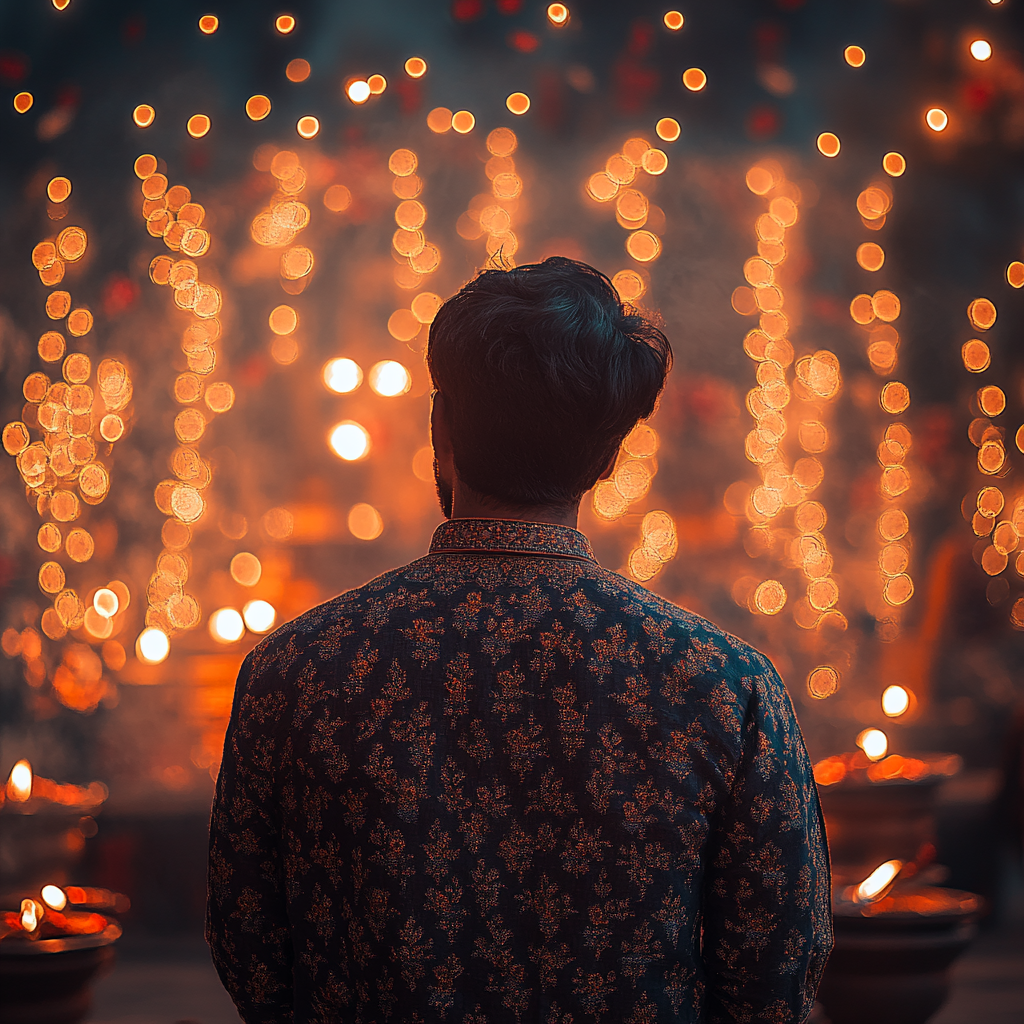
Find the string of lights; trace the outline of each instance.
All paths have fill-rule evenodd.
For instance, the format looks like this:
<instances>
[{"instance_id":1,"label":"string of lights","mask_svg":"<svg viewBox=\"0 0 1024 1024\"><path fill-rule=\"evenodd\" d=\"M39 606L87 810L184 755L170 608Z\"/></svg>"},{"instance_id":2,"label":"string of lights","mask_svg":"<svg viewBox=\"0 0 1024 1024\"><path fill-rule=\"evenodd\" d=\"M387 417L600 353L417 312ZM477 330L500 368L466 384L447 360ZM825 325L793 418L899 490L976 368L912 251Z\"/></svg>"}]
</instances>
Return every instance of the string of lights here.
<instances>
[{"instance_id":1,"label":"string of lights","mask_svg":"<svg viewBox=\"0 0 1024 1024\"><path fill-rule=\"evenodd\" d=\"M35 350L42 363L60 367L61 378L53 381L47 371L31 371L23 382L24 405L21 419L5 425L2 437L5 452L14 457L30 503L44 521L36 533L38 547L49 557L38 570L38 587L53 602L42 611L39 625L43 634L56 643L75 633L90 641L104 641L102 661L86 644L67 642L51 679L57 697L67 706L82 711L93 710L102 698L113 698L114 691L102 677L103 664L116 671L125 665L124 647L112 638L122 627L131 592L119 579L91 589L84 601L75 587L69 585L68 572L85 579L79 567L91 562L97 543L87 526L79 524L88 506L99 506L112 486L109 460L116 442L124 436L131 418L132 382L126 366L118 359L106 358L97 363L84 351L67 352L67 338L56 328L41 333ZM74 305L70 291L55 288L64 281L67 270L86 255L89 239L83 227L69 226L33 247L31 259L43 285L51 289L43 306L50 321L64 321L63 328L72 339L85 339L93 332L94 316L88 305ZM39 688L47 677L39 636L30 625L16 639L8 636L4 648L17 647L25 662L26 681ZM53 177L46 187L50 220L63 220L68 214L72 183L66 176Z\"/></svg>"},{"instance_id":2,"label":"string of lights","mask_svg":"<svg viewBox=\"0 0 1024 1024\"><path fill-rule=\"evenodd\" d=\"M183 407L173 419L177 444L168 461L173 475L157 484L153 495L158 509L167 517L161 529L162 548L148 582L145 627L136 641L136 654L145 664L158 664L167 658L173 634L197 627L202 616L198 598L184 591L190 575L192 529L207 512L206 490L212 479L211 465L197 450L211 417L229 411L235 402L234 388L227 382L207 382L217 365L217 343L221 334L222 293L217 285L202 281L196 260L210 251L211 235L202 227L206 211L202 205L192 201L190 190L184 185L170 185L155 156L145 153L135 161L135 173L141 181L142 212L149 235L161 238L168 249L186 256L182 260L161 253L150 262L151 282L172 288L174 307L193 315L180 343L189 369L177 375L173 388L175 401Z\"/></svg>"}]
</instances>

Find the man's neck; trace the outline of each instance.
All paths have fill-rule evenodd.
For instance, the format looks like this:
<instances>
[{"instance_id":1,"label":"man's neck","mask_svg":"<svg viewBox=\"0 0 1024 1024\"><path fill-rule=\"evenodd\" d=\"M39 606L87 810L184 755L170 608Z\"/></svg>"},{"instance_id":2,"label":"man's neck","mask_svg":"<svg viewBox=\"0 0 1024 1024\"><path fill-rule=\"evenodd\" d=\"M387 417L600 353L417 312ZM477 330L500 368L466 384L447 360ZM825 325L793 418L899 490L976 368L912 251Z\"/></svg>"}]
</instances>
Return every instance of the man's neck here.
<instances>
[{"instance_id":1,"label":"man's neck","mask_svg":"<svg viewBox=\"0 0 1024 1024\"><path fill-rule=\"evenodd\" d=\"M492 519L515 520L564 526L574 529L578 528L578 506L567 509L549 506L531 506L519 508L509 508L466 489L456 486L453 502L453 510L452 519Z\"/></svg>"}]
</instances>

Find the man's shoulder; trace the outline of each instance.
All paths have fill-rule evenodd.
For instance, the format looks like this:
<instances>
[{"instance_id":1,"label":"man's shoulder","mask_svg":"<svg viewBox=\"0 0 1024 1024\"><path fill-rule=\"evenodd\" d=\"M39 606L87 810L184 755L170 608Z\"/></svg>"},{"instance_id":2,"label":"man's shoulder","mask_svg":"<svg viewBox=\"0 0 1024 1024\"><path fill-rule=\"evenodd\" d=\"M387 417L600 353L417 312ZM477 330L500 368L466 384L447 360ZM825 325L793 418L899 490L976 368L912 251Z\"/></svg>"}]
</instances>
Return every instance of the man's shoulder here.
<instances>
[{"instance_id":1,"label":"man's shoulder","mask_svg":"<svg viewBox=\"0 0 1024 1024\"><path fill-rule=\"evenodd\" d=\"M318 660L328 659L359 638L367 606L399 588L401 579L410 566L404 566L384 573L363 585L345 592L317 605L279 627L256 646L246 659L251 677L270 673L279 678L287 675L296 664L314 657Z\"/></svg>"},{"instance_id":2,"label":"man's shoulder","mask_svg":"<svg viewBox=\"0 0 1024 1024\"><path fill-rule=\"evenodd\" d=\"M615 572L603 570L593 578L592 584L609 599L603 603L608 612L626 622L637 632L662 639L662 646L668 662L688 661L692 664L706 662L709 668L730 666L740 673L755 674L775 671L767 657L750 644L707 619L654 593L641 585Z\"/></svg>"}]
</instances>

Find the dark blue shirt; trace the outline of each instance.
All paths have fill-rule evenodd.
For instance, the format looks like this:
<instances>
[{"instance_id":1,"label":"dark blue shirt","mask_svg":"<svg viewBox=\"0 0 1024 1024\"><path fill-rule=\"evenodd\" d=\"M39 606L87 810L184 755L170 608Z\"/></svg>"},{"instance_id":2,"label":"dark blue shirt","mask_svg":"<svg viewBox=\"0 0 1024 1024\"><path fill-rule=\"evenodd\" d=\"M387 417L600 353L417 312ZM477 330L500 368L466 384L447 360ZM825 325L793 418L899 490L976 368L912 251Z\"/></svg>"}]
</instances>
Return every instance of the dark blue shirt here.
<instances>
[{"instance_id":1,"label":"dark blue shirt","mask_svg":"<svg viewBox=\"0 0 1024 1024\"><path fill-rule=\"evenodd\" d=\"M504 520L454 520L437 529L429 555L312 610L267 638L247 657L238 681L212 820L208 936L218 970L246 1023L294 1021L584 1024L588 1022L803 1022L832 943L828 852L811 768L786 690L769 661L748 645L597 564L585 536L570 528Z\"/></svg>"}]
</instances>

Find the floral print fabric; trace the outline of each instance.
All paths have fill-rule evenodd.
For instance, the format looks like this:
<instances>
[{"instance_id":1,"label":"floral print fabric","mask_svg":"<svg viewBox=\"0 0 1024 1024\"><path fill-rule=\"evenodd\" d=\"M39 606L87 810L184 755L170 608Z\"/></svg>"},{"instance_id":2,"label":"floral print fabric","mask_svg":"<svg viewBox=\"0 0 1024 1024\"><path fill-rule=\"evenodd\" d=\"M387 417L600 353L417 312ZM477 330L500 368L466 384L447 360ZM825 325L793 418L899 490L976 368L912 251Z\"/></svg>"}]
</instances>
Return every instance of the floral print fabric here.
<instances>
[{"instance_id":1,"label":"floral print fabric","mask_svg":"<svg viewBox=\"0 0 1024 1024\"><path fill-rule=\"evenodd\" d=\"M589 1022L802 1022L807 1015L831 945L830 882L823 826L811 769L785 687L766 658L734 637L597 564L583 535L566 527L498 520L454 520L439 527L428 555L306 613L257 645L240 670L212 819L207 932L217 969L246 1023L297 1021L585 1024Z\"/></svg>"}]
</instances>

